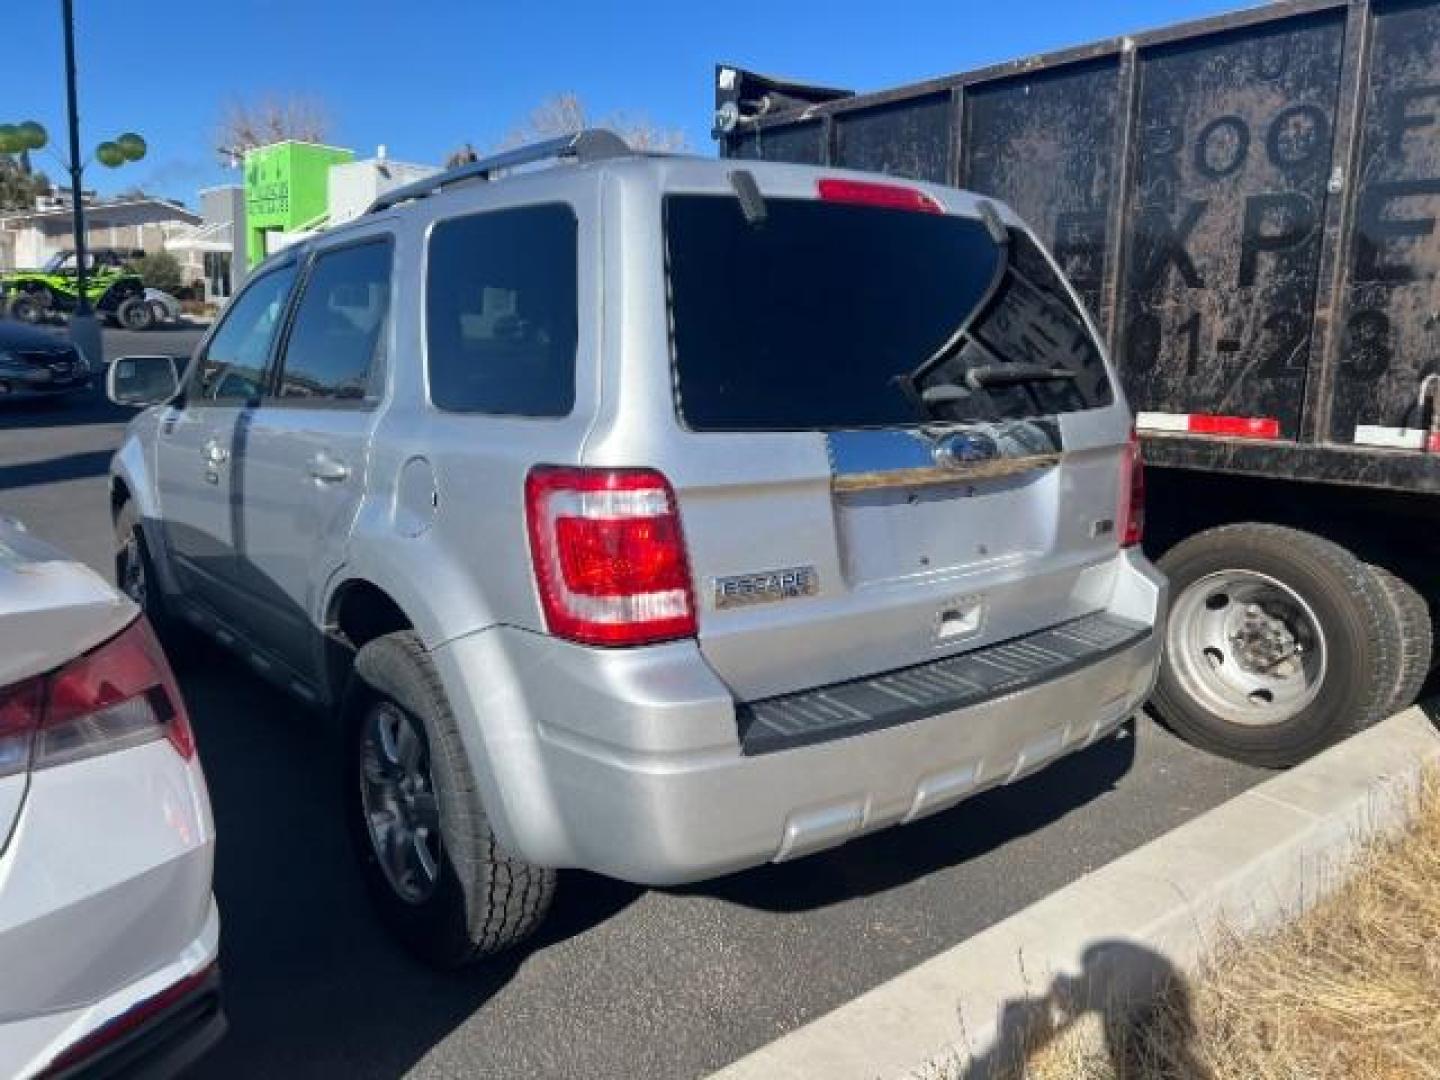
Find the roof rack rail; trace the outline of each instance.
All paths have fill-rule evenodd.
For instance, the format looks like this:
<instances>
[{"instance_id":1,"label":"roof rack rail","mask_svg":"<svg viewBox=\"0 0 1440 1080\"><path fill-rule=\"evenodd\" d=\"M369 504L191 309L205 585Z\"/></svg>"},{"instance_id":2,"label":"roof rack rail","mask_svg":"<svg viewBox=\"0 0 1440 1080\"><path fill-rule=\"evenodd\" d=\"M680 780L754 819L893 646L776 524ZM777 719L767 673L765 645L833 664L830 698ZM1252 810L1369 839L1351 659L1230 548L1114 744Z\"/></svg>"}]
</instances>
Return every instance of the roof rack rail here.
<instances>
[{"instance_id":1,"label":"roof rack rail","mask_svg":"<svg viewBox=\"0 0 1440 1080\"><path fill-rule=\"evenodd\" d=\"M382 194L372 202L364 213L369 214L385 210L407 201L427 197L455 184L477 179L491 180L496 172L546 160L573 159L581 163L630 155L634 152L621 137L610 130L596 128L523 146L456 167Z\"/></svg>"}]
</instances>

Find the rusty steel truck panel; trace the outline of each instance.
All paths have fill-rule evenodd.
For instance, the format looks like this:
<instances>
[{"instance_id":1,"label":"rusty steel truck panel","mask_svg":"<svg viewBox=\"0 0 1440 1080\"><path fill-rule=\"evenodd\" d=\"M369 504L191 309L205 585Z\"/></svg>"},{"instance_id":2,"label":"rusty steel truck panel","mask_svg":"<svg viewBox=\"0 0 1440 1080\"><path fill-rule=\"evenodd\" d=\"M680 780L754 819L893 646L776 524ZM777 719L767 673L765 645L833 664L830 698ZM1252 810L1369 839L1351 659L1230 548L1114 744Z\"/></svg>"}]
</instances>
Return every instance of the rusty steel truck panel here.
<instances>
[{"instance_id":1,"label":"rusty steel truck panel","mask_svg":"<svg viewBox=\"0 0 1440 1080\"><path fill-rule=\"evenodd\" d=\"M1440 0L1293 0L862 96L771 79L725 64L717 67L716 130L724 156L836 165L947 183L993 194L1014 206L1051 246L1105 334L1145 433L1147 459L1157 464L1417 491L1440 491L1435 399L1440 397L1440 352L1440 229Z\"/></svg>"}]
</instances>

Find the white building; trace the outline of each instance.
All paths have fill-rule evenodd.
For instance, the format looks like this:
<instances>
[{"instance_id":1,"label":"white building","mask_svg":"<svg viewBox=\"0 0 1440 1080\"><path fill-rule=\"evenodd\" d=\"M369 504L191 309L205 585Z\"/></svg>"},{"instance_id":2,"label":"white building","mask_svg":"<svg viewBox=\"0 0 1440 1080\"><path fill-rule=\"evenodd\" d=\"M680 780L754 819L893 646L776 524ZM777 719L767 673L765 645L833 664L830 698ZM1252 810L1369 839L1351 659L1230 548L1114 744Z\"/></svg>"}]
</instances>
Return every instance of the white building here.
<instances>
[{"instance_id":1,"label":"white building","mask_svg":"<svg viewBox=\"0 0 1440 1080\"><path fill-rule=\"evenodd\" d=\"M204 290L204 301L223 304L237 289L244 274L245 262L242 252L237 258L237 243L244 235L244 188L238 185L223 185L200 190L201 221L195 228L167 239L166 249L180 261L185 283L202 282Z\"/></svg>"},{"instance_id":2,"label":"white building","mask_svg":"<svg viewBox=\"0 0 1440 1080\"><path fill-rule=\"evenodd\" d=\"M374 158L329 165L327 177L327 203L325 213L292 232L271 232L266 234L268 254L315 235L323 229L345 223L359 217L378 196L398 187L423 179L442 171L437 167L390 160L382 145Z\"/></svg>"},{"instance_id":3,"label":"white building","mask_svg":"<svg viewBox=\"0 0 1440 1080\"><path fill-rule=\"evenodd\" d=\"M86 208L86 240L89 247L123 250L142 250L149 254L165 250L168 241L194 230L201 222L201 216L170 200L145 196L90 204ZM68 198L47 197L38 209L0 213L0 270L41 266L55 253L74 248L73 218Z\"/></svg>"}]
</instances>

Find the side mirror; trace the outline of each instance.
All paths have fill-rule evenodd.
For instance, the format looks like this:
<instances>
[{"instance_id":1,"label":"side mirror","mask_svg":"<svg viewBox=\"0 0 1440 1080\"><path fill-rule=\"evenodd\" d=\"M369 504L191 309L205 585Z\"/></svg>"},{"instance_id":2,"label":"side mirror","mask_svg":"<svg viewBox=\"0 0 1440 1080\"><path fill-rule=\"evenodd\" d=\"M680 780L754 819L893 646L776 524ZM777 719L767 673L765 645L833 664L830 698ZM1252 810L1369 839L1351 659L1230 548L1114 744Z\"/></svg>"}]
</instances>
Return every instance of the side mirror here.
<instances>
[{"instance_id":1,"label":"side mirror","mask_svg":"<svg viewBox=\"0 0 1440 1080\"><path fill-rule=\"evenodd\" d=\"M172 356L121 356L111 364L106 375L106 396L116 404L137 407L145 407L168 402L179 391L181 371L185 362Z\"/></svg>"}]
</instances>

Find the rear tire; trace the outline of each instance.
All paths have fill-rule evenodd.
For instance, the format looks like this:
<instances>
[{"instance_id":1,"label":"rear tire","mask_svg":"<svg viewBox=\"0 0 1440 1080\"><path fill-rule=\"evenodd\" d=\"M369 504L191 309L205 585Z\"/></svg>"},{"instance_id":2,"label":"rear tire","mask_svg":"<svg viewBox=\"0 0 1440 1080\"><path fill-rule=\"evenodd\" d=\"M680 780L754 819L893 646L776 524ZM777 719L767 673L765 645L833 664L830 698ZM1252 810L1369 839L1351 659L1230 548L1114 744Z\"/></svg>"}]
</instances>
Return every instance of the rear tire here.
<instances>
[{"instance_id":1,"label":"rear tire","mask_svg":"<svg viewBox=\"0 0 1440 1080\"><path fill-rule=\"evenodd\" d=\"M451 969L470 964L522 942L539 926L552 903L556 872L527 863L501 849L485 813L448 701L428 652L413 631L400 631L371 640L357 653L342 712L347 726L346 778L347 817L367 884L385 922L411 950L431 965Z\"/></svg>"},{"instance_id":2,"label":"rear tire","mask_svg":"<svg viewBox=\"0 0 1440 1080\"><path fill-rule=\"evenodd\" d=\"M1402 628L1383 585L1364 563L1340 546L1303 531L1247 522L1208 530L1182 541L1158 561L1171 581L1171 608L1154 705L1164 721L1187 741L1226 757L1271 769L1290 766L1387 715L1398 678Z\"/></svg>"},{"instance_id":3,"label":"rear tire","mask_svg":"<svg viewBox=\"0 0 1440 1080\"><path fill-rule=\"evenodd\" d=\"M1384 590L1400 626L1400 644L1395 685L1385 712L1390 715L1413 704L1428 676L1432 664L1433 626L1428 605L1420 593L1408 583L1384 568L1371 564L1369 568Z\"/></svg>"},{"instance_id":4,"label":"rear tire","mask_svg":"<svg viewBox=\"0 0 1440 1080\"><path fill-rule=\"evenodd\" d=\"M151 305L142 297L133 297L120 304L116 314L119 324L125 329L133 331L149 331L155 324L155 317Z\"/></svg>"}]
</instances>

